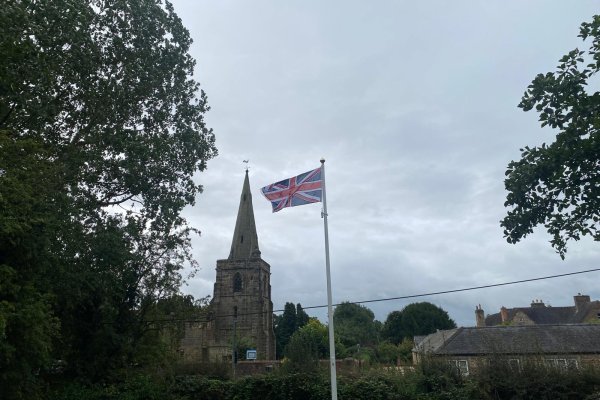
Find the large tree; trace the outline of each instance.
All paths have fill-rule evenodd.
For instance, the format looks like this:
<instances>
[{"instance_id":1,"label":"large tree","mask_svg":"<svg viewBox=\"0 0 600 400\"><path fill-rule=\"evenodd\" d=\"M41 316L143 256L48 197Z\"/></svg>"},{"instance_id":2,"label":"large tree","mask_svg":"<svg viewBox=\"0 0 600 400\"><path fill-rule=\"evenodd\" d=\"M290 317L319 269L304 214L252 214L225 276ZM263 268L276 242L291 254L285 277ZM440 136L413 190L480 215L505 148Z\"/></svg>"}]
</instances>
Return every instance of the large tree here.
<instances>
[{"instance_id":1,"label":"large tree","mask_svg":"<svg viewBox=\"0 0 600 400\"><path fill-rule=\"evenodd\" d=\"M411 303L400 311L394 311L389 314L384 324L381 336L395 344L399 344L405 339L412 340L414 335L424 335L436 332L439 329L448 329L455 328L456 324L449 316L445 310L428 302Z\"/></svg>"},{"instance_id":2,"label":"large tree","mask_svg":"<svg viewBox=\"0 0 600 400\"><path fill-rule=\"evenodd\" d=\"M323 359L327 358L329 354L328 333L328 329L316 319L310 319L307 324L294 332L285 348L285 357L290 361L283 365L293 371L311 371L317 368L319 359Z\"/></svg>"},{"instance_id":3,"label":"large tree","mask_svg":"<svg viewBox=\"0 0 600 400\"><path fill-rule=\"evenodd\" d=\"M38 394L39 372L52 361L52 342L58 338L59 322L53 311L53 295L39 286L44 286L40 272L51 267L52 261L45 250L52 238L47 226L53 224L50 207L58 202L50 202L56 188L52 177L55 170L52 164L44 159L41 147L33 140L12 141L5 131L0 130L0 398L35 398Z\"/></svg>"},{"instance_id":4,"label":"large tree","mask_svg":"<svg viewBox=\"0 0 600 400\"><path fill-rule=\"evenodd\" d=\"M20 320L10 311L25 303L34 305L37 313L43 314L40 336L31 340L48 344L52 336L54 357L66 360L69 372L93 378L106 378L106 371L132 364L137 344L142 342L149 329L144 317L159 299L176 295L182 280L181 269L188 264L195 268L190 249L190 236L194 231L180 214L184 207L193 204L202 187L193 181L194 174L205 169L207 160L216 155L213 132L206 127L203 116L208 109L205 94L191 77L195 62L188 53L191 39L170 3L161 1L89 0L58 1L10 0L0 8L0 202L3 210L0 220L0 267L12 286L0 289L0 347L24 346L2 332L18 332ZM0 359L0 387L19 385L4 378L11 365ZM32 371L40 365L41 360L30 363Z\"/></svg>"},{"instance_id":5,"label":"large tree","mask_svg":"<svg viewBox=\"0 0 600 400\"><path fill-rule=\"evenodd\" d=\"M286 302L283 314L274 317L274 327L276 342L276 353L277 358L281 358L283 356L284 350L293 334L309 322L309 317L303 309L299 302L295 307L293 303Z\"/></svg>"},{"instance_id":6,"label":"large tree","mask_svg":"<svg viewBox=\"0 0 600 400\"><path fill-rule=\"evenodd\" d=\"M358 304L347 302L343 302L335 308L333 316L335 337L346 347L357 346L374 346L379 340L380 322L375 320L373 312L368 308Z\"/></svg>"},{"instance_id":7,"label":"large tree","mask_svg":"<svg viewBox=\"0 0 600 400\"><path fill-rule=\"evenodd\" d=\"M590 88L587 83L600 71L600 16L594 16L592 22L581 24L579 37L590 42L588 52L576 49L562 57L556 71L538 75L528 87L519 105L525 112L536 108L542 127L548 126L558 131L555 140L549 144L521 149L521 160L509 162L505 187L508 192L505 206L509 208L507 216L500 222L509 243L515 243L530 234L537 225L543 225L552 237L550 242L559 255L564 258L569 240L578 240L583 236L589 235L597 242L600 238L600 93Z\"/></svg>"},{"instance_id":8,"label":"large tree","mask_svg":"<svg viewBox=\"0 0 600 400\"><path fill-rule=\"evenodd\" d=\"M391 311L388 315L383 325L382 332L381 331L382 338L396 345L398 345L403 339L402 311Z\"/></svg>"},{"instance_id":9,"label":"large tree","mask_svg":"<svg viewBox=\"0 0 600 400\"><path fill-rule=\"evenodd\" d=\"M316 318L310 317L306 324L294 332L284 350L286 361L283 365L288 369L294 371L304 371L306 372L314 370L318 365L318 360L328 358L329 354L329 339L327 326L323 324ZM336 356L341 356L344 352L344 348L342 344L336 340L335 345Z\"/></svg>"}]
</instances>

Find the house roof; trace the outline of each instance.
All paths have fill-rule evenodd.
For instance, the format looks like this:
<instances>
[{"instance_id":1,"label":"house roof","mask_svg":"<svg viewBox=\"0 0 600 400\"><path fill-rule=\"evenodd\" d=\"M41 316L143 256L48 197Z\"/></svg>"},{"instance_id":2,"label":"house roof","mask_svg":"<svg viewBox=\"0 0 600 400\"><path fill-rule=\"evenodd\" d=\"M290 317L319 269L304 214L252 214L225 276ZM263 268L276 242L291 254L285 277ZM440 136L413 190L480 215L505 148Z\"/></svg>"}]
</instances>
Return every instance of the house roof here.
<instances>
[{"instance_id":1,"label":"house roof","mask_svg":"<svg viewBox=\"0 0 600 400\"><path fill-rule=\"evenodd\" d=\"M512 321L516 314L520 312L526 315L534 324L572 324L585 322L586 318L593 309L600 309L600 301L593 301L582 304L578 307L573 306L569 307L551 307L547 306L537 307L522 307L506 309L508 316L508 320ZM486 316L485 321L486 326L502 325L502 320L500 312Z\"/></svg>"},{"instance_id":2,"label":"house roof","mask_svg":"<svg viewBox=\"0 0 600 400\"><path fill-rule=\"evenodd\" d=\"M600 353L600 324L578 324L576 325L541 325L519 326L465 327L439 332L429 335L416 345L413 351L443 355L478 355L494 353L499 354L593 354Z\"/></svg>"},{"instance_id":3,"label":"house roof","mask_svg":"<svg viewBox=\"0 0 600 400\"><path fill-rule=\"evenodd\" d=\"M416 336L414 340L416 347L420 349L419 351L430 352L437 352L444 344L448 342L457 331L463 328L456 328L448 330L439 330L435 333L429 335L423 336Z\"/></svg>"}]
</instances>

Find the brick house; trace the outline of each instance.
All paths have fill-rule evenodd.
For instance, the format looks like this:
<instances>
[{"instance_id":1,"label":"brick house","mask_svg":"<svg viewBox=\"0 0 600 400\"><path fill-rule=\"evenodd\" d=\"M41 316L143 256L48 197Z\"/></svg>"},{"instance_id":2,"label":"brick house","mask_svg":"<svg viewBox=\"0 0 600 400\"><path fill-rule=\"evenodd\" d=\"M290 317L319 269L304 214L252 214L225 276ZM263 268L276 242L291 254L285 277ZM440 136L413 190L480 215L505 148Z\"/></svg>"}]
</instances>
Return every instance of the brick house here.
<instances>
[{"instance_id":1,"label":"brick house","mask_svg":"<svg viewBox=\"0 0 600 400\"><path fill-rule=\"evenodd\" d=\"M526 361L542 362L547 365L563 368L577 368L588 365L600 366L600 324L574 324L572 325L537 325L474 327L463 327L441 331L425 336L415 337L415 346L413 350L413 361L416 365L425 356L443 359L456 366L464 375L491 360L502 359L518 369Z\"/></svg>"}]
</instances>

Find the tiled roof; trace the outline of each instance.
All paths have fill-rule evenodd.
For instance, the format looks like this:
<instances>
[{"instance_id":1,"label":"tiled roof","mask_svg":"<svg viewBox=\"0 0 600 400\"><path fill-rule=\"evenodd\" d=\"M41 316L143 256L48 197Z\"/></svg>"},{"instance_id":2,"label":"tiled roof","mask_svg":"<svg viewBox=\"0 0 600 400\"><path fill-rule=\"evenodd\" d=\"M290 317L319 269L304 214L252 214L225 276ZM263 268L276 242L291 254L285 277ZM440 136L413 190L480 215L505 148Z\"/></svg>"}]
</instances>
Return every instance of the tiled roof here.
<instances>
[{"instance_id":1,"label":"tiled roof","mask_svg":"<svg viewBox=\"0 0 600 400\"><path fill-rule=\"evenodd\" d=\"M579 324L575 325L542 325L520 326L464 327L446 331L440 331L426 337L415 347L414 351L444 355L478 355L494 353L507 354L585 354L600 354L600 324Z\"/></svg>"},{"instance_id":2,"label":"tiled roof","mask_svg":"<svg viewBox=\"0 0 600 400\"><path fill-rule=\"evenodd\" d=\"M439 330L435 333L429 335L423 336L415 336L414 341L418 350L418 351L431 352L436 352L461 328L456 328L449 330Z\"/></svg>"},{"instance_id":3,"label":"tiled roof","mask_svg":"<svg viewBox=\"0 0 600 400\"><path fill-rule=\"evenodd\" d=\"M512 321L515 315L519 312L523 313L532 321L536 324L568 324L583 323L589 312L593 309L600 309L600 301L594 301L581 305L578 310L575 306L567 307L523 307L507 309L508 320ZM501 313L488 315L485 319L486 326L493 326L502 324Z\"/></svg>"}]
</instances>

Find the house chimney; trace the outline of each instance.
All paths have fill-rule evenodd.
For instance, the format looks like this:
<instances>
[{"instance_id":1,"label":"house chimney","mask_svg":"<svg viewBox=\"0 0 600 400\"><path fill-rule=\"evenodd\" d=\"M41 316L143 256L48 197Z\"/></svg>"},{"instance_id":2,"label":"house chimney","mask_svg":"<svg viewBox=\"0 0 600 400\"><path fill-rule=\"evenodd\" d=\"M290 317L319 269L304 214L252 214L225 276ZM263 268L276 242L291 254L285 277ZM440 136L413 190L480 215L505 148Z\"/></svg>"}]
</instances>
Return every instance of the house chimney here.
<instances>
[{"instance_id":1,"label":"house chimney","mask_svg":"<svg viewBox=\"0 0 600 400\"><path fill-rule=\"evenodd\" d=\"M508 310L503 305L500 310L500 312L502 323L508 322Z\"/></svg>"},{"instance_id":2,"label":"house chimney","mask_svg":"<svg viewBox=\"0 0 600 400\"><path fill-rule=\"evenodd\" d=\"M532 300L531 304L531 308L544 308L545 306L543 300L539 299L534 299L536 300Z\"/></svg>"},{"instance_id":3,"label":"house chimney","mask_svg":"<svg viewBox=\"0 0 600 400\"><path fill-rule=\"evenodd\" d=\"M580 311L585 304L590 303L590 296L588 295L583 295L579 292L578 295L574 296L574 300L576 312Z\"/></svg>"},{"instance_id":4,"label":"house chimney","mask_svg":"<svg viewBox=\"0 0 600 400\"><path fill-rule=\"evenodd\" d=\"M476 326L479 327L483 327L485 326L485 322L484 311L481 306L480 303L476 308L475 312L476 318Z\"/></svg>"}]
</instances>

